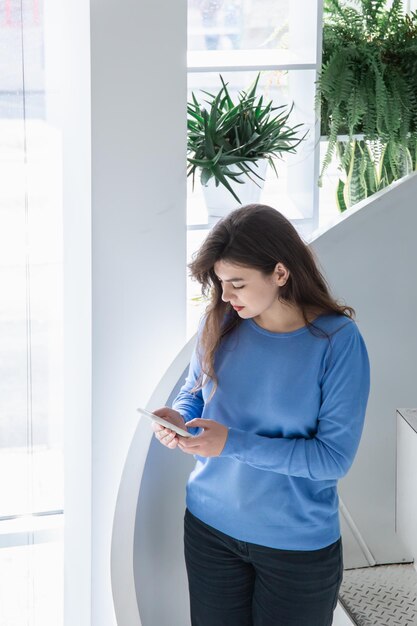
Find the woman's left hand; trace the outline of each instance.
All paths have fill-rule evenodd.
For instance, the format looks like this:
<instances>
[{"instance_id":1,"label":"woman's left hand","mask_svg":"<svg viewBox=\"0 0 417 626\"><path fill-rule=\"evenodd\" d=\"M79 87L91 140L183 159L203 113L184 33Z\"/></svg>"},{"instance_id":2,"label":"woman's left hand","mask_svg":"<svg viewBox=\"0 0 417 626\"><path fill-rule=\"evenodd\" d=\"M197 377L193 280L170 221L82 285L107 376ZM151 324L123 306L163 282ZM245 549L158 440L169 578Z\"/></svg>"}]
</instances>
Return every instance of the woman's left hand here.
<instances>
[{"instance_id":1,"label":"woman's left hand","mask_svg":"<svg viewBox=\"0 0 417 626\"><path fill-rule=\"evenodd\" d=\"M179 441L178 446L184 453L206 457L215 457L220 455L225 445L228 434L228 428L216 421L207 419L197 418L186 423L186 427L198 427L203 428L203 432L193 437L187 438L179 436Z\"/></svg>"}]
</instances>

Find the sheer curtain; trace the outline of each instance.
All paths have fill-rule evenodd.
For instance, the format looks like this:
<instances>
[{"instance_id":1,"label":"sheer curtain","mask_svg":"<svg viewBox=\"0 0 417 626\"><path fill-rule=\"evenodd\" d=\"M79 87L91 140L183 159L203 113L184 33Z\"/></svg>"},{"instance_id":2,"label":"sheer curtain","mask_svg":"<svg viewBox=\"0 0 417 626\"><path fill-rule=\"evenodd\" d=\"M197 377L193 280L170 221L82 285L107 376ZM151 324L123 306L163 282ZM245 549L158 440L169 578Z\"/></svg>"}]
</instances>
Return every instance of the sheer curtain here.
<instances>
[{"instance_id":1,"label":"sheer curtain","mask_svg":"<svg viewBox=\"0 0 417 626\"><path fill-rule=\"evenodd\" d=\"M0 626L58 626L62 624L63 570L62 547L63 498L62 455L62 250L61 151L59 84L60 54L59 45L59 0L5 0L0 5L0 348Z\"/></svg>"}]
</instances>

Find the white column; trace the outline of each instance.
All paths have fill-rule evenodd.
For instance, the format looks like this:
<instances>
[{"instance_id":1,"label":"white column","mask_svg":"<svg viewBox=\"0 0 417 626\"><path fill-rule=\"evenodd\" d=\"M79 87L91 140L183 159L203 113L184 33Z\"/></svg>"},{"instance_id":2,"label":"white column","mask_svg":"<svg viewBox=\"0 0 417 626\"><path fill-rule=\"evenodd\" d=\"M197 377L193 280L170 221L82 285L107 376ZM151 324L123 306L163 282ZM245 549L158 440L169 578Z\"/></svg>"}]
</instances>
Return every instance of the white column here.
<instances>
[{"instance_id":1,"label":"white column","mask_svg":"<svg viewBox=\"0 0 417 626\"><path fill-rule=\"evenodd\" d=\"M91 376L91 152L90 137L91 133L90 116L90 37L89 4L81 0L63 0L62 40L63 164L63 178L64 322L64 494L65 523L64 542L65 571L64 586L64 626L91 626Z\"/></svg>"},{"instance_id":2,"label":"white column","mask_svg":"<svg viewBox=\"0 0 417 626\"><path fill-rule=\"evenodd\" d=\"M115 625L110 578L110 554L112 525L118 488L125 459L138 419L135 407L145 404L165 370L184 344L186 333L186 12L186 1L155 3L133 0L115 3L109 0L91 1L92 243L92 626L111 626Z\"/></svg>"},{"instance_id":3,"label":"white column","mask_svg":"<svg viewBox=\"0 0 417 626\"><path fill-rule=\"evenodd\" d=\"M186 331L186 1L161 4L127 0L117 3L104 0L91 1L91 211L88 203L89 185L89 131L86 124L89 95L86 83L88 72L88 16L82 0L65 0L67 13L75 17L72 26L64 19L65 26L72 34L74 84L67 91L67 106L81 117L67 122L74 135L66 140L80 150L66 153L66 216L74 228L66 231L68 271L78 275L81 287L79 295L67 285L67 339L73 337L69 347L67 381L72 378L75 386L67 391L67 430L73 429L71 449L66 452L72 459L72 476L66 476L74 497L66 505L76 507L76 484L80 490L79 519L87 553L77 555L88 567L89 511L87 506L88 486L91 478L91 626L115 626L110 577L110 555L112 524L118 487L127 452L138 418L135 408L146 403L165 370L185 343ZM69 568L78 558L71 555L67 568L67 580L72 580L72 588L67 587L66 604L79 603L75 591L85 585L89 589L88 573L79 569L80 585ZM67 609L66 626L87 626L87 602L83 603L83 614L75 620L76 609ZM89 276L88 233L91 214L91 302L88 293ZM67 528L67 545L78 551L74 532ZM70 397L71 392L77 396L83 386L85 403ZM91 381L91 411L86 410ZM91 359L88 333L91 313ZM80 232L77 240L76 223Z\"/></svg>"}]
</instances>

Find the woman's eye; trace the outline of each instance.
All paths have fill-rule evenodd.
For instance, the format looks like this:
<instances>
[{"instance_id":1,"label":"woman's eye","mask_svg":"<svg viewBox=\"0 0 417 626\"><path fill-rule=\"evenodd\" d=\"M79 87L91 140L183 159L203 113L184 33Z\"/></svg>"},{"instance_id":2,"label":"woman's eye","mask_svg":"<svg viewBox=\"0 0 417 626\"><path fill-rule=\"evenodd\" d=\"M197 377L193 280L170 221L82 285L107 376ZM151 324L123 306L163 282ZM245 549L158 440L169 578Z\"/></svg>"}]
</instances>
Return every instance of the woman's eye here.
<instances>
[{"instance_id":1,"label":"woman's eye","mask_svg":"<svg viewBox=\"0 0 417 626\"><path fill-rule=\"evenodd\" d=\"M236 289L242 289L245 287L243 286L237 287L233 286L235 290Z\"/></svg>"}]
</instances>

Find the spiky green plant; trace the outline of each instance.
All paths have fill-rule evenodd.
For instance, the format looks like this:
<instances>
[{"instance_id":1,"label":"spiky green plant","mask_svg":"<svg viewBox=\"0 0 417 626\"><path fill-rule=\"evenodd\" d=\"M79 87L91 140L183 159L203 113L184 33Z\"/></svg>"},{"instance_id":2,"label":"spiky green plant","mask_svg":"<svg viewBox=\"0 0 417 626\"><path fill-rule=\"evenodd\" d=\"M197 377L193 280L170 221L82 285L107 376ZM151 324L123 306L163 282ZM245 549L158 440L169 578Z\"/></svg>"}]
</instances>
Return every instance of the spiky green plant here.
<instances>
[{"instance_id":1,"label":"spiky green plant","mask_svg":"<svg viewBox=\"0 0 417 626\"><path fill-rule=\"evenodd\" d=\"M393 0L392 7L386 8L386 0L355 0L356 7L345 3L340 0L325 0L324 6L323 51L323 61L318 83L317 102L321 107L321 133L328 136L328 146L323 164L319 183L332 158L338 142L338 135L345 134L350 138L342 150L341 165L344 170L352 172L351 161L355 161L358 172L368 171L370 166L364 162L370 158L380 163L383 170L377 186L388 184L410 171L410 164L416 169L417 103L417 12L405 15L402 0ZM369 154L369 142L375 142L384 153L384 159L379 159L377 154ZM362 135L368 147L354 141L354 135Z\"/></svg>"},{"instance_id":2,"label":"spiky green plant","mask_svg":"<svg viewBox=\"0 0 417 626\"><path fill-rule=\"evenodd\" d=\"M339 179L336 194L336 198L338 209L342 212L351 206L366 198L385 186L386 182L382 168L378 168L378 164L375 158L371 147L368 142L361 140L353 139L353 146L348 142L337 141L336 147L340 162L344 162L344 153L348 148L350 152L350 160L345 166L346 176L345 180Z\"/></svg>"},{"instance_id":3,"label":"spiky green plant","mask_svg":"<svg viewBox=\"0 0 417 626\"><path fill-rule=\"evenodd\" d=\"M188 118L187 123L188 127L187 140L189 166L187 176L191 175L194 187L196 169L201 171L201 184L206 185L213 176L217 185L222 184L240 204L240 200L230 185L229 179L242 184L241 173L255 181L264 179L256 172L258 159L267 159L277 176L274 158L281 158L283 153L288 152L293 153L305 136L299 137L297 133L302 123L291 127L288 122L292 109L283 105L274 107L272 101L264 105L263 96L256 95L260 72L257 77L250 89L239 93L238 102L234 103L227 89L227 85L220 74L222 87L216 95L203 91L210 99L201 104L192 92L192 102L187 102ZM237 166L237 171L232 170L229 166ZM273 116L274 111L280 112Z\"/></svg>"},{"instance_id":4,"label":"spiky green plant","mask_svg":"<svg viewBox=\"0 0 417 626\"><path fill-rule=\"evenodd\" d=\"M338 208L342 212L357 203L390 184L395 180L410 173L416 169L416 154L415 150L416 142L414 138L414 158L409 148L400 148L395 161L395 172L392 168L393 160L390 143L384 145L378 141L366 141L358 139L351 141L338 141L336 145L339 160L344 166L346 176L345 180L339 179L336 194L336 200ZM350 157L348 163L344 157L346 150L349 150Z\"/></svg>"}]
</instances>

